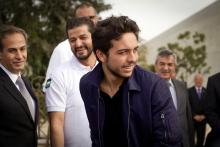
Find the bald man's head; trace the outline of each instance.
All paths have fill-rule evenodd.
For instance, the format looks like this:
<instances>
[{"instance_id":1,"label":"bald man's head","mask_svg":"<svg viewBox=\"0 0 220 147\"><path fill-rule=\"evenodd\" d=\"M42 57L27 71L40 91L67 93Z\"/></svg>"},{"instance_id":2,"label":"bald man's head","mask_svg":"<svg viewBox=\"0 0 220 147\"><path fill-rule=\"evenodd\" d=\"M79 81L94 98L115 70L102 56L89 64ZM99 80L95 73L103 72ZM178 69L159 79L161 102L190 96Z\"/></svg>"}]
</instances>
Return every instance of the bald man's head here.
<instances>
[{"instance_id":1,"label":"bald man's head","mask_svg":"<svg viewBox=\"0 0 220 147\"><path fill-rule=\"evenodd\" d=\"M91 3L86 2L84 3L83 3L77 6L75 10L75 17L86 17L90 18L93 22L95 24L97 23L98 19L97 13L95 9L92 5Z\"/></svg>"},{"instance_id":2,"label":"bald man's head","mask_svg":"<svg viewBox=\"0 0 220 147\"><path fill-rule=\"evenodd\" d=\"M203 75L199 73L197 73L194 78L194 82L196 87L201 87L203 83Z\"/></svg>"}]
</instances>

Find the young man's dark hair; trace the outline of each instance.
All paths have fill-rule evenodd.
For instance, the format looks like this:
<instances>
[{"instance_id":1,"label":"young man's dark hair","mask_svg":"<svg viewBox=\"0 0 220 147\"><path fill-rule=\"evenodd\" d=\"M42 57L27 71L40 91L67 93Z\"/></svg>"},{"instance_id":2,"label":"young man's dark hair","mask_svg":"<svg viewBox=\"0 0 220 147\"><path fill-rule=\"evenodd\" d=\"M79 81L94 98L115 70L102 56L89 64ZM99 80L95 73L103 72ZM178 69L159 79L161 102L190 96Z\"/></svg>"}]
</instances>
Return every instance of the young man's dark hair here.
<instances>
[{"instance_id":1,"label":"young man's dark hair","mask_svg":"<svg viewBox=\"0 0 220 147\"><path fill-rule=\"evenodd\" d=\"M104 53L107 54L109 49L112 47L111 40L119 40L122 34L131 32L134 33L138 40L139 28L135 22L127 17L128 16L124 16L116 17L112 16L102 21L99 21L96 26L96 31L93 33L92 38L94 51L96 52L97 48L98 49Z\"/></svg>"}]
</instances>

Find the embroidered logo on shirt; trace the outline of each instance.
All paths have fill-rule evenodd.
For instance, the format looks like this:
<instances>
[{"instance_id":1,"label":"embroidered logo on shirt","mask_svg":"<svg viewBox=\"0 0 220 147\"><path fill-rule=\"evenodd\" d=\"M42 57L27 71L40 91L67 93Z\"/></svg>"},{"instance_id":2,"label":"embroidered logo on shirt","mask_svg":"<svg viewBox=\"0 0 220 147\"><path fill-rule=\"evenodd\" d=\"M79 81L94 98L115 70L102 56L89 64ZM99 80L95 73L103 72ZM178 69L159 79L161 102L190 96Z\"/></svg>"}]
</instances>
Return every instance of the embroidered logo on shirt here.
<instances>
[{"instance_id":1,"label":"embroidered logo on shirt","mask_svg":"<svg viewBox=\"0 0 220 147\"><path fill-rule=\"evenodd\" d=\"M46 83L45 87L46 89L50 87L51 81L52 81L51 78L49 78Z\"/></svg>"}]
</instances>

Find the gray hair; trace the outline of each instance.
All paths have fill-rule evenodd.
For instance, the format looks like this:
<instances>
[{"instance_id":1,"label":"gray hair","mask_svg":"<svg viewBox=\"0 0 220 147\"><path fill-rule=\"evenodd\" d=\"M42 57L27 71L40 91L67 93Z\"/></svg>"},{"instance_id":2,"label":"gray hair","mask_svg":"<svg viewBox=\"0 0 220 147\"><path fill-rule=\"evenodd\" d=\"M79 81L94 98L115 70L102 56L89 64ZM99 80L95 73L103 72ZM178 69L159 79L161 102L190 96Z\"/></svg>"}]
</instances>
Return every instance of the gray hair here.
<instances>
[{"instance_id":1,"label":"gray hair","mask_svg":"<svg viewBox=\"0 0 220 147\"><path fill-rule=\"evenodd\" d=\"M160 50L157 56L155 63L157 63L158 58L160 57L164 57L173 56L175 60L175 65L177 65L177 58L176 54L172 51L168 49L164 49Z\"/></svg>"}]
</instances>

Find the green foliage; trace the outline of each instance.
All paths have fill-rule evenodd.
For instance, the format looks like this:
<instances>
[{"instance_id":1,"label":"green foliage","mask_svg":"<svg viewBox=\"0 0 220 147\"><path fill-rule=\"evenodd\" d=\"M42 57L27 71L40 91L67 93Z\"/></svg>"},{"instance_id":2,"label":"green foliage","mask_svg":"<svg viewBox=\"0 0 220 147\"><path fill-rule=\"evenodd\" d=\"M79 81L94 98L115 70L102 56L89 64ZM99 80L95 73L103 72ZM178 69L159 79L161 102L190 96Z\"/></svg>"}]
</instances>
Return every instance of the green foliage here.
<instances>
[{"instance_id":1,"label":"green foliage","mask_svg":"<svg viewBox=\"0 0 220 147\"><path fill-rule=\"evenodd\" d=\"M44 99L44 95L42 91L42 85L50 56L55 46L60 42L66 38L65 31L65 27L67 18L72 17L76 5L82 2L85 2L86 0L0 0L0 24L11 24L23 28L27 33L29 37L28 60L28 64L24 73L31 79L33 87L38 98L39 98L40 110L40 118L39 131L41 127L47 120L47 116L45 108ZM97 10L97 13L111 8L111 6L103 3L103 0L87 0L88 2L92 3Z\"/></svg>"},{"instance_id":2,"label":"green foliage","mask_svg":"<svg viewBox=\"0 0 220 147\"><path fill-rule=\"evenodd\" d=\"M189 77L191 75L196 72L199 72L205 74L209 73L210 69L210 65L209 67L206 62L207 55L205 41L205 34L196 32L192 34L190 31L186 31L186 32L179 34L178 38L177 36L178 42L170 43L167 44L167 47L162 47L157 50L160 50L166 48L167 48L175 52L177 56L177 75L181 80L186 81Z\"/></svg>"},{"instance_id":3,"label":"green foliage","mask_svg":"<svg viewBox=\"0 0 220 147\"><path fill-rule=\"evenodd\" d=\"M139 65L145 69L148 69L148 67L146 59L147 49L146 45L140 45L138 49L138 54L139 56L138 61L138 65Z\"/></svg>"},{"instance_id":4,"label":"green foliage","mask_svg":"<svg viewBox=\"0 0 220 147\"><path fill-rule=\"evenodd\" d=\"M12 24L22 28L28 33L29 37L29 52L28 56L29 68L28 66L29 72L28 76L32 78L39 75L44 77L47 67L49 58L53 49L58 43L66 38L65 31L65 26L67 18L72 17L73 15L74 9L76 5L82 2L85 2L86 0L21 0L0 0L0 24ZM97 10L97 13L111 8L111 6L103 3L103 0L87 0L93 4Z\"/></svg>"}]
</instances>

